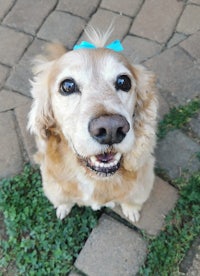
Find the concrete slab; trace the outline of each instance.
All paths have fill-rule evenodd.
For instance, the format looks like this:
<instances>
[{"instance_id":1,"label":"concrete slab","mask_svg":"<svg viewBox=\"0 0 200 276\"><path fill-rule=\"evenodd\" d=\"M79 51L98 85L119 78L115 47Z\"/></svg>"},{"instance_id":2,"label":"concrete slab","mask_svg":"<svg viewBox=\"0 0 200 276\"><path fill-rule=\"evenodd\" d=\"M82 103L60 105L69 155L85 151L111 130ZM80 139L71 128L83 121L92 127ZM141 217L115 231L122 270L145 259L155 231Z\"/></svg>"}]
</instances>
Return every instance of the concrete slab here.
<instances>
[{"instance_id":1,"label":"concrete slab","mask_svg":"<svg viewBox=\"0 0 200 276\"><path fill-rule=\"evenodd\" d=\"M3 22L7 25L11 27L17 28L17 29L31 34L35 34L38 29L41 25L44 20L49 13L55 6L57 1L55 0L41 0L36 0L32 1L22 0L18 0L13 7L6 17Z\"/></svg>"},{"instance_id":2,"label":"concrete slab","mask_svg":"<svg viewBox=\"0 0 200 276\"><path fill-rule=\"evenodd\" d=\"M200 11L200 7L195 5L187 5L180 19L176 29L179 32L186 34L192 34L196 32L200 29L200 21L199 17Z\"/></svg>"},{"instance_id":3,"label":"concrete slab","mask_svg":"<svg viewBox=\"0 0 200 276\"><path fill-rule=\"evenodd\" d=\"M9 110L14 108L18 106L26 104L28 102L28 98L26 97L11 91L2 89L4 90L0 91L0 112Z\"/></svg>"},{"instance_id":4,"label":"concrete slab","mask_svg":"<svg viewBox=\"0 0 200 276\"><path fill-rule=\"evenodd\" d=\"M181 176L181 174L184 170L188 170L190 172L198 171L200 168L200 162L197 157L197 153L200 152L200 145L195 142L180 131L179 130L175 130L168 133L165 138L158 142L156 150L156 154L157 166L167 171L168 175L172 178L176 178Z\"/></svg>"},{"instance_id":5,"label":"concrete slab","mask_svg":"<svg viewBox=\"0 0 200 276\"><path fill-rule=\"evenodd\" d=\"M180 42L180 46L186 50L193 58L198 59L200 60L200 46L199 48L200 42L200 31L196 33L195 33L181 43Z\"/></svg>"},{"instance_id":6,"label":"concrete slab","mask_svg":"<svg viewBox=\"0 0 200 276\"><path fill-rule=\"evenodd\" d=\"M98 7L100 0L92 0L94 1L88 0L81 0L81 4L80 5L80 0L60 0L58 4L57 9L58 10L69 12L75 15L86 18L87 19L95 12Z\"/></svg>"},{"instance_id":7,"label":"concrete slab","mask_svg":"<svg viewBox=\"0 0 200 276\"><path fill-rule=\"evenodd\" d=\"M140 266L143 262L145 258L146 252L146 244L144 240L140 236L140 235L122 224L107 216L103 215L100 220L98 225L92 232L90 236L82 250L79 255L75 263L76 267L81 270L88 275L103 276L107 275L112 276L127 275L136 275Z\"/></svg>"},{"instance_id":8,"label":"concrete slab","mask_svg":"<svg viewBox=\"0 0 200 276\"><path fill-rule=\"evenodd\" d=\"M0 47L0 61L5 64L11 66L15 64L21 57L29 43L30 43L32 39L33 38L25 34L11 29L4 26L0 26L0 42L1 40Z\"/></svg>"},{"instance_id":9,"label":"concrete slab","mask_svg":"<svg viewBox=\"0 0 200 276\"><path fill-rule=\"evenodd\" d=\"M4 84L4 82L6 78L7 77L9 72L9 68L0 64L0 89Z\"/></svg>"},{"instance_id":10,"label":"concrete slab","mask_svg":"<svg viewBox=\"0 0 200 276\"><path fill-rule=\"evenodd\" d=\"M23 160L22 155L19 144L18 137L16 133L16 132L13 113L12 111L8 111L6 112L0 113L0 143L1 147L0 156L0 179L14 175L15 175L21 171L23 166Z\"/></svg>"},{"instance_id":11,"label":"concrete slab","mask_svg":"<svg viewBox=\"0 0 200 276\"><path fill-rule=\"evenodd\" d=\"M143 2L143 0L133 0L135 1L129 0L117 0L119 1L111 0L103 0L101 4L101 7L112 11L118 12L118 13L134 17L137 13L141 6Z\"/></svg>"},{"instance_id":12,"label":"concrete slab","mask_svg":"<svg viewBox=\"0 0 200 276\"><path fill-rule=\"evenodd\" d=\"M1 1L0 16L0 20L5 16L12 6L14 4L15 0L9 0L5 1Z\"/></svg>"},{"instance_id":13,"label":"concrete slab","mask_svg":"<svg viewBox=\"0 0 200 276\"><path fill-rule=\"evenodd\" d=\"M157 54L161 51L162 48L161 45L155 42L145 39L127 35L123 41L124 50L123 54L129 58L135 63L141 63L147 59Z\"/></svg>"},{"instance_id":14,"label":"concrete slab","mask_svg":"<svg viewBox=\"0 0 200 276\"><path fill-rule=\"evenodd\" d=\"M170 106L183 105L187 103L191 99L199 95L200 79L200 69L199 65L194 63L187 53L178 47L174 47L164 51L159 55L152 58L144 63L151 70L155 72L157 76L160 88L160 92L162 96L166 99Z\"/></svg>"},{"instance_id":15,"label":"concrete slab","mask_svg":"<svg viewBox=\"0 0 200 276\"><path fill-rule=\"evenodd\" d=\"M30 90L31 88L30 81L32 78L32 61L35 57L37 55L42 54L42 47L46 44L45 42L41 40L36 38L31 44L24 55L21 59L19 63L15 65L9 77L6 82L6 86L10 89L13 90L18 91L23 94L30 97Z\"/></svg>"},{"instance_id":16,"label":"concrete slab","mask_svg":"<svg viewBox=\"0 0 200 276\"><path fill-rule=\"evenodd\" d=\"M28 155L28 160L26 160L32 163L32 164L34 163L33 156L36 152L36 146L34 137L29 132L27 129L28 115L28 114L30 110L32 101L30 99L29 102L25 105L23 105L15 109L16 118L19 126L21 135L23 139L23 143L25 147L26 151Z\"/></svg>"},{"instance_id":17,"label":"concrete slab","mask_svg":"<svg viewBox=\"0 0 200 276\"><path fill-rule=\"evenodd\" d=\"M71 49L81 33L86 24L85 20L84 20L79 17L72 15L68 13L58 11L54 11L49 15L44 23L41 28L38 34L38 37L49 41L60 41L70 49Z\"/></svg>"},{"instance_id":18,"label":"concrete slab","mask_svg":"<svg viewBox=\"0 0 200 276\"><path fill-rule=\"evenodd\" d=\"M141 37L144 37L149 39L154 40L160 43L166 43L172 34L176 25L177 20L182 12L183 6L182 1L166 0L165 1L161 0L148 0L150 1L145 1L140 12L136 18L133 22L130 32L131 33Z\"/></svg>"}]
</instances>

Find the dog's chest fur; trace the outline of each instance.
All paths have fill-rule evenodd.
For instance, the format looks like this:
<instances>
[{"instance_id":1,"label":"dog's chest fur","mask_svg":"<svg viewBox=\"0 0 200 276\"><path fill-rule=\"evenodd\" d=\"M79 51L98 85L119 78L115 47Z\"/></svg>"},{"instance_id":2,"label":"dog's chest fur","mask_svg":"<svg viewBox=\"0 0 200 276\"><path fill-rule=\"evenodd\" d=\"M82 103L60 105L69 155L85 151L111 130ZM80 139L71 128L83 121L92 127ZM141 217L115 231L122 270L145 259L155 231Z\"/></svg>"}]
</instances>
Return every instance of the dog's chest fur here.
<instances>
[{"instance_id":1,"label":"dog's chest fur","mask_svg":"<svg viewBox=\"0 0 200 276\"><path fill-rule=\"evenodd\" d=\"M126 171L123 167L114 175L108 179L105 177L91 177L89 169L83 167L78 165L79 162L70 147L67 143L63 136L53 134L48 137L47 146L45 154L40 154L42 157L39 162L41 164L44 188L44 191L51 189L51 183L57 183L57 189L70 201L82 205L86 205L91 206L95 211L103 206L113 207L115 202L121 202L130 192L133 188L133 183L137 173ZM52 194L56 194L54 190Z\"/></svg>"}]
</instances>

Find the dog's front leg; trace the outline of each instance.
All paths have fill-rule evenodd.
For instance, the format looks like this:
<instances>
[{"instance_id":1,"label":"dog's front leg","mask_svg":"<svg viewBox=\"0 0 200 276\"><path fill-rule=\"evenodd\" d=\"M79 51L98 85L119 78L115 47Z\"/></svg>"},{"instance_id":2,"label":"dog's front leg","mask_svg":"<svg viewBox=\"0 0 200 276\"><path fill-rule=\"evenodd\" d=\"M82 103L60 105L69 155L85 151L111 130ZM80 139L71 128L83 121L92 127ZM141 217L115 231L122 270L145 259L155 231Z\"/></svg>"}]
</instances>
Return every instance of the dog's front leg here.
<instances>
[{"instance_id":1,"label":"dog's front leg","mask_svg":"<svg viewBox=\"0 0 200 276\"><path fill-rule=\"evenodd\" d=\"M56 208L56 212L57 218L61 220L65 218L70 212L73 206L73 204L72 203L68 203L66 204L62 204L57 207Z\"/></svg>"}]
</instances>

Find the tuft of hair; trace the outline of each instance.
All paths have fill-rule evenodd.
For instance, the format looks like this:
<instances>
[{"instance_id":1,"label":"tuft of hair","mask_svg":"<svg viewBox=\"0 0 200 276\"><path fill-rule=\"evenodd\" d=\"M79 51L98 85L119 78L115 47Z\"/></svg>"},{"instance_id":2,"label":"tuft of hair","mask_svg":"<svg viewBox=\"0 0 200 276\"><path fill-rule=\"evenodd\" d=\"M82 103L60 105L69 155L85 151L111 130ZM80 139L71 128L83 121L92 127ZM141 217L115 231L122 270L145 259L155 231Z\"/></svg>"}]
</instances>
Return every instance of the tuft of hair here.
<instances>
[{"instance_id":1,"label":"tuft of hair","mask_svg":"<svg viewBox=\"0 0 200 276\"><path fill-rule=\"evenodd\" d=\"M94 26L88 25L85 30L86 35L89 39L97 48L100 47L100 48L105 46L107 42L114 30L113 21L109 26L106 31L100 31L99 29L92 27Z\"/></svg>"}]
</instances>

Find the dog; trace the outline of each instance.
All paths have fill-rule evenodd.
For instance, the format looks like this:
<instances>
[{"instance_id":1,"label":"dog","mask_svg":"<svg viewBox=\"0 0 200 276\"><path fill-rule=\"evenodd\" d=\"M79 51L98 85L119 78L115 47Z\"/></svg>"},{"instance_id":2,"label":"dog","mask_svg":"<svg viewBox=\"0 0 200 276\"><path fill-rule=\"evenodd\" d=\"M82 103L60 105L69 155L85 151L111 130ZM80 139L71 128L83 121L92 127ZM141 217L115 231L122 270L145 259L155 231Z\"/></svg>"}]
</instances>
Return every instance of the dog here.
<instances>
[{"instance_id":1,"label":"dog","mask_svg":"<svg viewBox=\"0 0 200 276\"><path fill-rule=\"evenodd\" d=\"M133 222L139 221L142 206L149 196L154 182L154 167L155 159L153 154L156 141L156 128L158 101L155 85L155 75L144 67L140 65L134 65L120 52L105 46L108 35L93 30L88 35L91 41L88 46L79 47L68 51L60 43L54 43L48 46L47 54L36 58L33 69L34 75L31 92L33 99L33 103L29 115L28 127L35 136L38 151L35 156L35 160L40 166L42 177L44 193L56 209L57 218L62 219L68 215L74 205L85 206L90 206L93 210L97 210L104 206L112 208L116 205L120 205L125 216Z\"/></svg>"}]
</instances>

